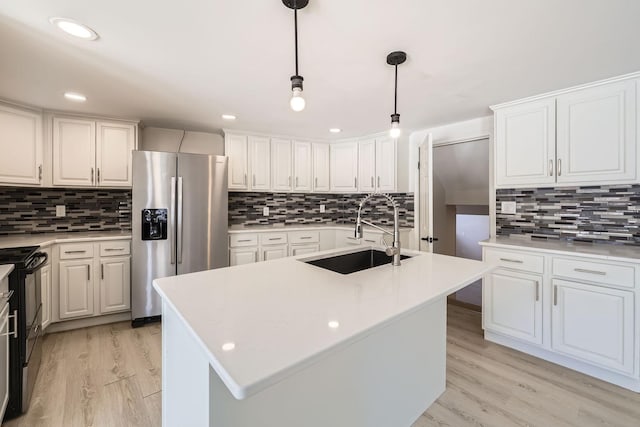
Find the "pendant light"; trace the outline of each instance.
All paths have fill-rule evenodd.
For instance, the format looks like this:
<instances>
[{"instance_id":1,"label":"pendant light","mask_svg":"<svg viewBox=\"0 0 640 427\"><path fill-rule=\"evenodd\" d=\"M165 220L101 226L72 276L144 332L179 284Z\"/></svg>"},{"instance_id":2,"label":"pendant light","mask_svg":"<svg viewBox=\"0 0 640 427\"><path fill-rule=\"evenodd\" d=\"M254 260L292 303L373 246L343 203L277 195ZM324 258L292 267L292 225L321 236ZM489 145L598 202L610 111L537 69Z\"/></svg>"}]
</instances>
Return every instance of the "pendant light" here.
<instances>
[{"instance_id":1,"label":"pendant light","mask_svg":"<svg viewBox=\"0 0 640 427\"><path fill-rule=\"evenodd\" d=\"M398 75L398 66L406 61L406 53L401 51L397 51L390 53L387 57L387 64L395 66L395 78L394 101L394 112L391 116L391 125L390 134L391 138L396 139L401 135L400 122L400 114L397 113L397 97Z\"/></svg>"},{"instance_id":2,"label":"pendant light","mask_svg":"<svg viewBox=\"0 0 640 427\"><path fill-rule=\"evenodd\" d=\"M303 77L299 75L298 68L298 34L297 15L297 11L307 6L309 0L282 0L284 5L289 8L294 10L294 21L295 43L295 75L291 76L292 96L290 102L291 109L297 112L302 111L305 107L306 103L302 95L303 89Z\"/></svg>"}]
</instances>

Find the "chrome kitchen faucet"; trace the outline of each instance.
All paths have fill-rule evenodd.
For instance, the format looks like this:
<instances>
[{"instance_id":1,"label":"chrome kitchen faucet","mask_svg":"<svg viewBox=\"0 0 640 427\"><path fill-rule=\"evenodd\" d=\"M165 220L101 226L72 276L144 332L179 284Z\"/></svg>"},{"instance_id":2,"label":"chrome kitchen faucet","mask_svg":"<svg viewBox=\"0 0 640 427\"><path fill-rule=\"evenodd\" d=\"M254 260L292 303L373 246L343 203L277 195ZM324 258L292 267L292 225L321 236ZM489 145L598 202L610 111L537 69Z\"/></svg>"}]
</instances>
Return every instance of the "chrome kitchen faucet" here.
<instances>
[{"instance_id":1,"label":"chrome kitchen faucet","mask_svg":"<svg viewBox=\"0 0 640 427\"><path fill-rule=\"evenodd\" d=\"M371 193L363 198L359 205L355 229L355 238L359 239L363 236L362 224L368 225L389 235L393 235L393 241L391 246L388 246L383 236L383 242L386 247L386 254L393 257L392 262L392 266L401 266L401 260L400 252L401 246L399 228L399 208L395 199L388 194L378 193ZM392 203L394 211L394 222L393 233L361 218L361 212L364 205L375 196L382 196Z\"/></svg>"}]
</instances>

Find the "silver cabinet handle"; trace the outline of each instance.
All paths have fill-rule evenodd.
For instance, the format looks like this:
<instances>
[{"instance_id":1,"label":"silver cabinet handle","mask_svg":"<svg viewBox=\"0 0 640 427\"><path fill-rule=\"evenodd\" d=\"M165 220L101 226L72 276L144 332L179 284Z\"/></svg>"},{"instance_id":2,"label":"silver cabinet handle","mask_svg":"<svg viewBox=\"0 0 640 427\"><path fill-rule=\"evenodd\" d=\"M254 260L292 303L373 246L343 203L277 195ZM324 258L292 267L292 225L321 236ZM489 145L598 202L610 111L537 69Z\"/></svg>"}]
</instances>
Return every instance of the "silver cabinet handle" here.
<instances>
[{"instance_id":1,"label":"silver cabinet handle","mask_svg":"<svg viewBox=\"0 0 640 427\"><path fill-rule=\"evenodd\" d=\"M535 300L538 301L539 301L539 291L540 285L539 281L534 282L536 283L536 293Z\"/></svg>"},{"instance_id":2,"label":"silver cabinet handle","mask_svg":"<svg viewBox=\"0 0 640 427\"><path fill-rule=\"evenodd\" d=\"M252 181L253 184L252 184L255 188L256 184L256 178L255 174L253 174Z\"/></svg>"},{"instance_id":3,"label":"silver cabinet handle","mask_svg":"<svg viewBox=\"0 0 640 427\"><path fill-rule=\"evenodd\" d=\"M178 177L177 180L177 210L178 208L177 217L177 260L178 264L182 264L183 240L183 177Z\"/></svg>"},{"instance_id":4,"label":"silver cabinet handle","mask_svg":"<svg viewBox=\"0 0 640 427\"><path fill-rule=\"evenodd\" d=\"M122 247L118 247L120 248L105 248L106 253L107 252L116 251L123 251L126 249Z\"/></svg>"},{"instance_id":5,"label":"silver cabinet handle","mask_svg":"<svg viewBox=\"0 0 640 427\"><path fill-rule=\"evenodd\" d=\"M282 238L280 237L276 238L270 238L267 240L272 241L282 240Z\"/></svg>"},{"instance_id":6,"label":"silver cabinet handle","mask_svg":"<svg viewBox=\"0 0 640 427\"><path fill-rule=\"evenodd\" d=\"M561 159L557 159L557 175L560 176L561 176L562 172Z\"/></svg>"},{"instance_id":7,"label":"silver cabinet handle","mask_svg":"<svg viewBox=\"0 0 640 427\"><path fill-rule=\"evenodd\" d=\"M7 333L5 333L1 334L0 336L12 336L13 338L17 338L18 336L18 321L17 310L14 310L12 315L7 316L10 318L13 318L13 331L12 333L9 329Z\"/></svg>"},{"instance_id":8,"label":"silver cabinet handle","mask_svg":"<svg viewBox=\"0 0 640 427\"><path fill-rule=\"evenodd\" d=\"M94 169L92 166L91 171L91 182L93 185L94 181Z\"/></svg>"},{"instance_id":9,"label":"silver cabinet handle","mask_svg":"<svg viewBox=\"0 0 640 427\"><path fill-rule=\"evenodd\" d=\"M84 250L73 250L69 251L66 251L63 253L68 254L77 254L86 253L86 251Z\"/></svg>"},{"instance_id":10,"label":"silver cabinet handle","mask_svg":"<svg viewBox=\"0 0 640 427\"><path fill-rule=\"evenodd\" d=\"M170 227L171 253L171 264L176 264L176 249L175 238L176 214L175 210L176 206L176 177L171 177L171 198L170 202L171 204L169 216Z\"/></svg>"},{"instance_id":11,"label":"silver cabinet handle","mask_svg":"<svg viewBox=\"0 0 640 427\"><path fill-rule=\"evenodd\" d=\"M554 285L554 289L553 304L555 306L557 306L558 298L558 286L556 285Z\"/></svg>"},{"instance_id":12,"label":"silver cabinet handle","mask_svg":"<svg viewBox=\"0 0 640 427\"><path fill-rule=\"evenodd\" d=\"M300 240L305 240L312 239L312 236L304 236L300 237Z\"/></svg>"},{"instance_id":13,"label":"silver cabinet handle","mask_svg":"<svg viewBox=\"0 0 640 427\"><path fill-rule=\"evenodd\" d=\"M42 181L43 169L42 165L39 165L38 168L38 179L40 182Z\"/></svg>"},{"instance_id":14,"label":"silver cabinet handle","mask_svg":"<svg viewBox=\"0 0 640 427\"><path fill-rule=\"evenodd\" d=\"M319 178L315 177L315 188L319 187L318 186L318 179Z\"/></svg>"},{"instance_id":15,"label":"silver cabinet handle","mask_svg":"<svg viewBox=\"0 0 640 427\"><path fill-rule=\"evenodd\" d=\"M551 158L549 161L549 176L553 176L553 161Z\"/></svg>"},{"instance_id":16,"label":"silver cabinet handle","mask_svg":"<svg viewBox=\"0 0 640 427\"><path fill-rule=\"evenodd\" d=\"M369 239L364 239L365 242L374 243L377 241Z\"/></svg>"},{"instance_id":17,"label":"silver cabinet handle","mask_svg":"<svg viewBox=\"0 0 640 427\"><path fill-rule=\"evenodd\" d=\"M243 180L243 184L246 185L247 183L247 175L245 172Z\"/></svg>"},{"instance_id":18,"label":"silver cabinet handle","mask_svg":"<svg viewBox=\"0 0 640 427\"><path fill-rule=\"evenodd\" d=\"M237 242L250 242L253 240L249 239L241 239L237 240Z\"/></svg>"},{"instance_id":19,"label":"silver cabinet handle","mask_svg":"<svg viewBox=\"0 0 640 427\"><path fill-rule=\"evenodd\" d=\"M380 187L380 183L381 179L379 175L377 178L377 186Z\"/></svg>"},{"instance_id":20,"label":"silver cabinet handle","mask_svg":"<svg viewBox=\"0 0 640 427\"><path fill-rule=\"evenodd\" d=\"M373 187L374 187L374 178L375 177L371 176L371 182L370 186Z\"/></svg>"},{"instance_id":21,"label":"silver cabinet handle","mask_svg":"<svg viewBox=\"0 0 640 427\"><path fill-rule=\"evenodd\" d=\"M354 177L354 187L357 188L357 177Z\"/></svg>"},{"instance_id":22,"label":"silver cabinet handle","mask_svg":"<svg viewBox=\"0 0 640 427\"><path fill-rule=\"evenodd\" d=\"M299 187L299 178L297 175L295 181L295 186L298 187Z\"/></svg>"},{"instance_id":23,"label":"silver cabinet handle","mask_svg":"<svg viewBox=\"0 0 640 427\"><path fill-rule=\"evenodd\" d=\"M517 263L521 264L524 262L521 260L515 259L503 258L499 258L501 261L513 263Z\"/></svg>"},{"instance_id":24,"label":"silver cabinet handle","mask_svg":"<svg viewBox=\"0 0 640 427\"><path fill-rule=\"evenodd\" d=\"M90 266L91 265L87 264L87 281L90 281L91 279Z\"/></svg>"},{"instance_id":25,"label":"silver cabinet handle","mask_svg":"<svg viewBox=\"0 0 640 427\"><path fill-rule=\"evenodd\" d=\"M100 168L97 168L97 183L100 183Z\"/></svg>"},{"instance_id":26,"label":"silver cabinet handle","mask_svg":"<svg viewBox=\"0 0 640 427\"><path fill-rule=\"evenodd\" d=\"M585 269L579 268L575 268L574 271L582 273L593 274L598 275L602 275L602 276L606 275L606 272L594 270Z\"/></svg>"},{"instance_id":27,"label":"silver cabinet handle","mask_svg":"<svg viewBox=\"0 0 640 427\"><path fill-rule=\"evenodd\" d=\"M102 262L101 267L101 279L104 280L104 265Z\"/></svg>"},{"instance_id":28,"label":"silver cabinet handle","mask_svg":"<svg viewBox=\"0 0 640 427\"><path fill-rule=\"evenodd\" d=\"M288 179L288 186L291 187L291 176L289 176Z\"/></svg>"}]
</instances>

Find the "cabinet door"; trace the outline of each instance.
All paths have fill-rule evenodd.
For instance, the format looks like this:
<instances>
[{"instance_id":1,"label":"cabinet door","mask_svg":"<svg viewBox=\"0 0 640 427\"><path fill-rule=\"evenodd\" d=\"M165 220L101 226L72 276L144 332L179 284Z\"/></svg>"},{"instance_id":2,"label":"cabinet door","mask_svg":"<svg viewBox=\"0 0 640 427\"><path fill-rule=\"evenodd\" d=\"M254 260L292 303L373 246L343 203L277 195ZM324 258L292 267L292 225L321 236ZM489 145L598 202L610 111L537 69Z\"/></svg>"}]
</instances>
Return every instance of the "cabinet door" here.
<instances>
[{"instance_id":1,"label":"cabinet door","mask_svg":"<svg viewBox=\"0 0 640 427\"><path fill-rule=\"evenodd\" d=\"M52 280L51 273L51 265L45 265L40 271L41 290L42 312L42 329L44 330L51 322L51 284Z\"/></svg>"},{"instance_id":2,"label":"cabinet door","mask_svg":"<svg viewBox=\"0 0 640 427\"><path fill-rule=\"evenodd\" d=\"M307 192L312 191L312 147L311 143L294 141L293 145L294 163L294 178L293 187L294 191Z\"/></svg>"},{"instance_id":3,"label":"cabinet door","mask_svg":"<svg viewBox=\"0 0 640 427\"><path fill-rule=\"evenodd\" d=\"M42 127L41 115L34 113L8 107L0 106L0 153L4 153L0 157L0 182L7 184L40 184L42 180L43 154Z\"/></svg>"},{"instance_id":4,"label":"cabinet door","mask_svg":"<svg viewBox=\"0 0 640 427\"><path fill-rule=\"evenodd\" d=\"M248 189L248 149L247 136L227 134L225 137L225 154L229 157L228 168L228 186L230 190L244 190Z\"/></svg>"},{"instance_id":5,"label":"cabinet door","mask_svg":"<svg viewBox=\"0 0 640 427\"><path fill-rule=\"evenodd\" d=\"M330 157L331 191L342 192L356 192L358 189L357 174L358 176L358 142L351 143L340 143L332 144L330 148Z\"/></svg>"},{"instance_id":6,"label":"cabinet door","mask_svg":"<svg viewBox=\"0 0 640 427\"><path fill-rule=\"evenodd\" d=\"M9 327L8 329L9 304L6 304L0 315L0 420L2 420L4 416L8 402L9 394Z\"/></svg>"},{"instance_id":7,"label":"cabinet door","mask_svg":"<svg viewBox=\"0 0 640 427\"><path fill-rule=\"evenodd\" d=\"M634 370L634 296L633 292L568 281L553 279L552 334L552 346L554 350L608 369L612 369L627 374L632 374Z\"/></svg>"},{"instance_id":8,"label":"cabinet door","mask_svg":"<svg viewBox=\"0 0 640 427\"><path fill-rule=\"evenodd\" d=\"M590 183L599 184L612 181L633 181L636 177L637 112L636 108L636 80L603 85L559 96L557 102L557 179L558 183Z\"/></svg>"},{"instance_id":9,"label":"cabinet door","mask_svg":"<svg viewBox=\"0 0 640 427\"><path fill-rule=\"evenodd\" d=\"M483 304L484 325L485 329L535 344L542 344L542 276L522 273L518 273L502 269L497 269L485 276L483 292L484 306Z\"/></svg>"},{"instance_id":10,"label":"cabinet door","mask_svg":"<svg viewBox=\"0 0 640 427\"><path fill-rule=\"evenodd\" d=\"M319 243L314 244L291 245L290 246L290 256L296 256L308 254L317 252L321 249Z\"/></svg>"},{"instance_id":11,"label":"cabinet door","mask_svg":"<svg viewBox=\"0 0 640 427\"><path fill-rule=\"evenodd\" d=\"M94 186L95 182L95 122L84 120L60 118L53 118L53 184L60 186Z\"/></svg>"},{"instance_id":12,"label":"cabinet door","mask_svg":"<svg viewBox=\"0 0 640 427\"><path fill-rule=\"evenodd\" d=\"M290 191L292 188L292 165L291 142L287 140L277 139L272 139L272 149L271 153L272 159L272 189L275 191Z\"/></svg>"},{"instance_id":13,"label":"cabinet door","mask_svg":"<svg viewBox=\"0 0 640 427\"><path fill-rule=\"evenodd\" d=\"M90 316L94 314L94 291L92 266L93 260L81 260L79 261L68 261L60 262L59 268L60 318L65 319Z\"/></svg>"},{"instance_id":14,"label":"cabinet door","mask_svg":"<svg viewBox=\"0 0 640 427\"><path fill-rule=\"evenodd\" d=\"M355 238L355 229L353 230L336 230L335 235L335 247L337 248L358 246L362 244L362 239Z\"/></svg>"},{"instance_id":15,"label":"cabinet door","mask_svg":"<svg viewBox=\"0 0 640 427\"><path fill-rule=\"evenodd\" d=\"M287 257L288 251L288 245L272 245L274 246L269 246L261 248L261 261L267 261Z\"/></svg>"},{"instance_id":16,"label":"cabinet door","mask_svg":"<svg viewBox=\"0 0 640 427\"><path fill-rule=\"evenodd\" d=\"M376 163L376 141L372 139L370 140L360 141L358 144L358 183L359 191L364 192L374 192L376 187L375 177L376 173L375 169Z\"/></svg>"},{"instance_id":17,"label":"cabinet door","mask_svg":"<svg viewBox=\"0 0 640 427\"><path fill-rule=\"evenodd\" d=\"M376 139L376 190L380 192L396 192L396 163L397 159L396 152L396 140L390 138Z\"/></svg>"},{"instance_id":18,"label":"cabinet door","mask_svg":"<svg viewBox=\"0 0 640 427\"><path fill-rule=\"evenodd\" d=\"M249 146L249 160L250 182L249 188L252 190L265 191L270 189L270 143L269 138L261 137L255 137L251 136L248 138Z\"/></svg>"},{"instance_id":19,"label":"cabinet door","mask_svg":"<svg viewBox=\"0 0 640 427\"><path fill-rule=\"evenodd\" d=\"M500 109L495 112L496 167L496 185L500 187L555 184L555 99L546 99Z\"/></svg>"},{"instance_id":20,"label":"cabinet door","mask_svg":"<svg viewBox=\"0 0 640 427\"><path fill-rule=\"evenodd\" d=\"M330 159L330 145L321 143L313 143L312 150L313 148L313 191L318 192L326 192L330 191L330 172L329 174L330 166L329 167Z\"/></svg>"},{"instance_id":21,"label":"cabinet door","mask_svg":"<svg viewBox=\"0 0 640 427\"><path fill-rule=\"evenodd\" d=\"M240 265L244 264L248 264L258 262L258 247L246 247L244 248L236 248L230 249L230 266Z\"/></svg>"},{"instance_id":22,"label":"cabinet door","mask_svg":"<svg viewBox=\"0 0 640 427\"><path fill-rule=\"evenodd\" d=\"M132 152L135 148L136 126L132 124L127 124L98 122L96 126L96 181L97 185L105 187L132 187Z\"/></svg>"},{"instance_id":23,"label":"cabinet door","mask_svg":"<svg viewBox=\"0 0 640 427\"><path fill-rule=\"evenodd\" d=\"M130 257L115 257L111 258L105 258L101 259L100 302L100 311L102 314L127 310L131 308L130 301Z\"/></svg>"}]
</instances>

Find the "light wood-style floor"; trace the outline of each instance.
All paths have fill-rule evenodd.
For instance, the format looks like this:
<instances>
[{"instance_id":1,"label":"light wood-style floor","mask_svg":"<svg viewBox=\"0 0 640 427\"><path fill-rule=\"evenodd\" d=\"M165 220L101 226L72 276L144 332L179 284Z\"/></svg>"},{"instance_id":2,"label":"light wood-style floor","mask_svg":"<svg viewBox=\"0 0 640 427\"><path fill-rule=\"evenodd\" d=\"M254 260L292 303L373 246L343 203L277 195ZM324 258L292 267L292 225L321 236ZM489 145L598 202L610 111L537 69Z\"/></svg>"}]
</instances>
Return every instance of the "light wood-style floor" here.
<instances>
[{"instance_id":1,"label":"light wood-style floor","mask_svg":"<svg viewBox=\"0 0 640 427\"><path fill-rule=\"evenodd\" d=\"M436 403L417 420L413 427L522 426L561 427L565 426L588 427L640 427L640 395L510 349L484 341L480 324L480 314L466 309L449 305L447 390ZM127 322L49 335L45 338L43 362L29 412L25 416L2 425L10 427L160 426L161 398L161 332L159 324L132 330Z\"/></svg>"}]
</instances>

